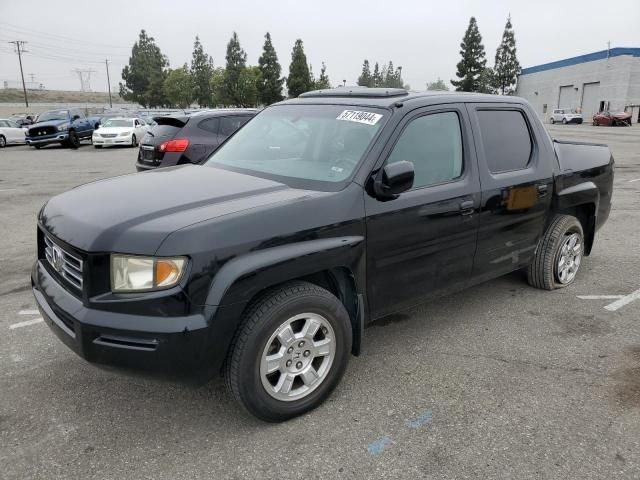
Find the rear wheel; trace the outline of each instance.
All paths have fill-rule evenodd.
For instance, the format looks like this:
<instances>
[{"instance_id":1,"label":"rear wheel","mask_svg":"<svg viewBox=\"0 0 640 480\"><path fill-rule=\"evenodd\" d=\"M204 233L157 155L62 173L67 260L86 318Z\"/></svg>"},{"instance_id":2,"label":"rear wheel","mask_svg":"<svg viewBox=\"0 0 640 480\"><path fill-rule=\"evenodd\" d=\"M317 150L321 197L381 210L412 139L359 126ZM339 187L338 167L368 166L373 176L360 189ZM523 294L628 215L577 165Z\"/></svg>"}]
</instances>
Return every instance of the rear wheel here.
<instances>
[{"instance_id":1,"label":"rear wheel","mask_svg":"<svg viewBox=\"0 0 640 480\"><path fill-rule=\"evenodd\" d=\"M131 146L132 147L137 147L138 145L137 140L135 135L132 135Z\"/></svg>"},{"instance_id":2,"label":"rear wheel","mask_svg":"<svg viewBox=\"0 0 640 480\"><path fill-rule=\"evenodd\" d=\"M543 289L550 290L564 287L571 284L576 278L584 253L584 234L580 221L575 217L568 215L556 215L547 229L539 244L535 254L528 268L528 280L531 286Z\"/></svg>"},{"instance_id":3,"label":"rear wheel","mask_svg":"<svg viewBox=\"0 0 640 480\"><path fill-rule=\"evenodd\" d=\"M0 135L0 148L4 148L6 145L6 138L2 135Z\"/></svg>"},{"instance_id":4,"label":"rear wheel","mask_svg":"<svg viewBox=\"0 0 640 480\"><path fill-rule=\"evenodd\" d=\"M350 353L352 334L349 316L340 300L326 290L308 282L294 282L269 291L260 297L248 310L232 344L225 368L225 375L228 388L235 399L251 414L263 420L273 422L283 421L302 414L318 406L328 397L339 382L345 370Z\"/></svg>"},{"instance_id":5,"label":"rear wheel","mask_svg":"<svg viewBox=\"0 0 640 480\"><path fill-rule=\"evenodd\" d=\"M552 116L550 119L550 122L551 124L555 124L555 120Z\"/></svg>"},{"instance_id":6,"label":"rear wheel","mask_svg":"<svg viewBox=\"0 0 640 480\"><path fill-rule=\"evenodd\" d=\"M563 118L562 122L565 126L568 122L566 118Z\"/></svg>"},{"instance_id":7,"label":"rear wheel","mask_svg":"<svg viewBox=\"0 0 640 480\"><path fill-rule=\"evenodd\" d=\"M94 145L94 148L97 149L101 149L102 147L102 145Z\"/></svg>"},{"instance_id":8,"label":"rear wheel","mask_svg":"<svg viewBox=\"0 0 640 480\"><path fill-rule=\"evenodd\" d=\"M40 149L41 147L41 145L34 145L32 146L36 149Z\"/></svg>"},{"instance_id":9,"label":"rear wheel","mask_svg":"<svg viewBox=\"0 0 640 480\"><path fill-rule=\"evenodd\" d=\"M598 121L594 119L593 122L593 126L597 126L599 125Z\"/></svg>"}]
</instances>

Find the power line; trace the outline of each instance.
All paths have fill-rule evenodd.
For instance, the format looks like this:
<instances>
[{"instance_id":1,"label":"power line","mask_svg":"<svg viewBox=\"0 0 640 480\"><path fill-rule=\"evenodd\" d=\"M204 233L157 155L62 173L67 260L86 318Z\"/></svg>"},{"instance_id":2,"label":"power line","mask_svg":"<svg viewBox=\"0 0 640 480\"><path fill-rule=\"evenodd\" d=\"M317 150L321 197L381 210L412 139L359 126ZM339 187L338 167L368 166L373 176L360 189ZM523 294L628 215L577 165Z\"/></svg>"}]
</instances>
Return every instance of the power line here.
<instances>
[{"instance_id":1,"label":"power line","mask_svg":"<svg viewBox=\"0 0 640 480\"><path fill-rule=\"evenodd\" d=\"M24 50L25 41L17 40L8 42L15 45L16 47L19 60L20 70L23 88L24 97L25 101L26 107L29 107L26 87L24 79L24 76L21 55L21 50L25 51Z\"/></svg>"},{"instance_id":2,"label":"power line","mask_svg":"<svg viewBox=\"0 0 640 480\"><path fill-rule=\"evenodd\" d=\"M30 35L39 36L45 38L51 38L74 43L81 45L92 45L101 47L125 49L129 50L132 47L109 44L105 44L79 39L43 32L29 28L10 24L10 23L0 21L0 26L2 24L4 29L13 30L24 35Z\"/></svg>"}]
</instances>

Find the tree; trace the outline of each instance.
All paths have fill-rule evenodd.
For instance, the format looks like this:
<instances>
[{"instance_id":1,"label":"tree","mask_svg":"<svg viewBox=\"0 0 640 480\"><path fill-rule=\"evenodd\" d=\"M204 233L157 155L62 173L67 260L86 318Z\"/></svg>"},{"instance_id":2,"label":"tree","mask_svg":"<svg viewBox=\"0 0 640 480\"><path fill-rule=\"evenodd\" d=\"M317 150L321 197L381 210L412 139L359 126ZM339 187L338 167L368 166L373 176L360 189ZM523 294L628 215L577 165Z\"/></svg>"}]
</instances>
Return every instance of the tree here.
<instances>
[{"instance_id":1,"label":"tree","mask_svg":"<svg viewBox=\"0 0 640 480\"><path fill-rule=\"evenodd\" d=\"M318 90L323 89L330 89L331 87L330 81L328 76L326 72L326 66L324 62L322 62L319 79L314 82L314 89Z\"/></svg>"},{"instance_id":2,"label":"tree","mask_svg":"<svg viewBox=\"0 0 640 480\"><path fill-rule=\"evenodd\" d=\"M309 69L305 53L304 52L302 39L297 39L293 48L291 56L291 63L289 67L289 75L287 79L287 87L290 98L294 98L305 92L312 90L313 86Z\"/></svg>"},{"instance_id":3,"label":"tree","mask_svg":"<svg viewBox=\"0 0 640 480\"><path fill-rule=\"evenodd\" d=\"M370 69L369 60L365 59L363 64L361 76L358 79L357 84L360 86L370 87L373 86L373 80Z\"/></svg>"},{"instance_id":4,"label":"tree","mask_svg":"<svg viewBox=\"0 0 640 480\"><path fill-rule=\"evenodd\" d=\"M258 67L260 70L260 76L257 85L258 99L261 104L268 105L283 100L282 89L284 80L281 76L281 69L275 49L272 43L270 34L267 32L265 36L265 41L262 54L258 61Z\"/></svg>"},{"instance_id":5,"label":"tree","mask_svg":"<svg viewBox=\"0 0 640 480\"><path fill-rule=\"evenodd\" d=\"M445 83L442 79L438 78L435 82L428 82L427 85L427 90L434 91L448 91L449 89Z\"/></svg>"},{"instance_id":6,"label":"tree","mask_svg":"<svg viewBox=\"0 0 640 480\"><path fill-rule=\"evenodd\" d=\"M244 68L241 72L238 80L237 101L237 105L245 108L257 106L258 101L258 92L257 85L259 81L261 73L259 66L250 66Z\"/></svg>"},{"instance_id":7,"label":"tree","mask_svg":"<svg viewBox=\"0 0 640 480\"><path fill-rule=\"evenodd\" d=\"M503 95L509 95L513 93L517 78L520 72L520 65L516 55L516 48L514 32L512 27L510 14L504 29L501 43L496 50L494 70L495 73L493 86Z\"/></svg>"},{"instance_id":8,"label":"tree","mask_svg":"<svg viewBox=\"0 0 640 480\"><path fill-rule=\"evenodd\" d=\"M174 69L169 71L164 82L164 92L166 97L170 104L184 109L189 108L194 98L194 82L189 70L188 65L185 63L182 68Z\"/></svg>"},{"instance_id":9,"label":"tree","mask_svg":"<svg viewBox=\"0 0 640 480\"><path fill-rule=\"evenodd\" d=\"M381 87L383 83L383 77L380 71L378 62L376 62L374 68L374 70L372 76L372 86L375 87Z\"/></svg>"},{"instance_id":10,"label":"tree","mask_svg":"<svg viewBox=\"0 0 640 480\"><path fill-rule=\"evenodd\" d=\"M484 48L475 17L471 17L469 24L462 41L460 53L462 57L461 61L457 65L457 70L456 75L459 80L451 80L457 91L475 92L478 91L478 81L485 68L486 62Z\"/></svg>"},{"instance_id":11,"label":"tree","mask_svg":"<svg viewBox=\"0 0 640 480\"><path fill-rule=\"evenodd\" d=\"M210 87L212 94L212 106L217 107L226 105L225 88L224 90L225 75L225 71L222 67L214 68L214 69L210 78Z\"/></svg>"},{"instance_id":12,"label":"tree","mask_svg":"<svg viewBox=\"0 0 640 480\"><path fill-rule=\"evenodd\" d=\"M234 32L227 46L225 75L224 82L224 103L228 105L235 105L237 106L242 104L242 97L243 93L240 84L240 78L243 71L246 67L247 53L241 48L238 37L236 32Z\"/></svg>"},{"instance_id":13,"label":"tree","mask_svg":"<svg viewBox=\"0 0 640 480\"><path fill-rule=\"evenodd\" d=\"M154 38L148 35L144 29L140 32L138 41L134 43L128 65L123 68L122 75L124 82L119 84L121 97L127 100L136 102L145 107L154 107L164 105L163 85L166 74L165 68L170 64L156 44Z\"/></svg>"},{"instance_id":14,"label":"tree","mask_svg":"<svg viewBox=\"0 0 640 480\"><path fill-rule=\"evenodd\" d=\"M210 85L210 80L213 70L213 60L209 55L205 53L198 37L196 35L193 49L190 74L193 80L193 97L200 107L212 106L212 95Z\"/></svg>"},{"instance_id":15,"label":"tree","mask_svg":"<svg viewBox=\"0 0 640 480\"><path fill-rule=\"evenodd\" d=\"M495 79L496 75L493 69L487 66L478 77L477 92L482 93L491 94L495 94L496 90L494 86L496 81Z\"/></svg>"}]
</instances>

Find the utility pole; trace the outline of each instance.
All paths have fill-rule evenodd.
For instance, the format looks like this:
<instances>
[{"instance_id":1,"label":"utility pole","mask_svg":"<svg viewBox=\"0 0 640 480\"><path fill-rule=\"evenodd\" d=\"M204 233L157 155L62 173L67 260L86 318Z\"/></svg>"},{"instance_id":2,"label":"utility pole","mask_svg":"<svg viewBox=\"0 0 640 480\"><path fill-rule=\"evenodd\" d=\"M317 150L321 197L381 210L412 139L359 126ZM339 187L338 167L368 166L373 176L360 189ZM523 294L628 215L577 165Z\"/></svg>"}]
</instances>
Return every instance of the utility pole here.
<instances>
[{"instance_id":1,"label":"utility pole","mask_svg":"<svg viewBox=\"0 0 640 480\"><path fill-rule=\"evenodd\" d=\"M24 96L26 107L29 107L27 93L24 78L23 68L21 58L21 53L25 52L24 47L25 41L15 40L17 41L12 41L8 42L15 45L16 47L19 59L20 69Z\"/></svg>"},{"instance_id":2,"label":"utility pole","mask_svg":"<svg viewBox=\"0 0 640 480\"><path fill-rule=\"evenodd\" d=\"M107 76L108 86L109 98L110 104L110 108L112 108L112 97L110 85L109 69L109 65L108 59L105 59L106 70Z\"/></svg>"}]
</instances>

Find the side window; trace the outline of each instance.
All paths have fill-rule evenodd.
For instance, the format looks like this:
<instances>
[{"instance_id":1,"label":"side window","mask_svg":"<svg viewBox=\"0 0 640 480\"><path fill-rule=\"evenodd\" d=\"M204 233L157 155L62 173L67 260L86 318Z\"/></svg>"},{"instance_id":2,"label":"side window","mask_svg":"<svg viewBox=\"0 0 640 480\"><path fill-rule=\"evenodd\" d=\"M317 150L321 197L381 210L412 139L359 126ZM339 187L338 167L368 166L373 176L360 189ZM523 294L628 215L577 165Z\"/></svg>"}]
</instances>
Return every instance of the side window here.
<instances>
[{"instance_id":1,"label":"side window","mask_svg":"<svg viewBox=\"0 0 640 480\"><path fill-rule=\"evenodd\" d=\"M414 163L415 174L413 188L417 188L447 182L460 177L462 173L463 159L462 138L459 117L454 111L427 115L412 120L404 130L394 147L387 161L389 163L405 160Z\"/></svg>"},{"instance_id":2,"label":"side window","mask_svg":"<svg viewBox=\"0 0 640 480\"><path fill-rule=\"evenodd\" d=\"M5 121L4 120L0 120L0 127L8 127L8 123Z\"/></svg>"},{"instance_id":3,"label":"side window","mask_svg":"<svg viewBox=\"0 0 640 480\"><path fill-rule=\"evenodd\" d=\"M493 173L497 173L523 169L528 166L532 151L532 143L528 127L522 112L515 110L481 110L477 112L478 116L484 153L489 170Z\"/></svg>"},{"instance_id":4,"label":"side window","mask_svg":"<svg viewBox=\"0 0 640 480\"><path fill-rule=\"evenodd\" d=\"M241 116L231 116L229 117L222 117L220 120L220 134L224 136L229 136L233 134L237 130L247 121L247 117Z\"/></svg>"},{"instance_id":5,"label":"side window","mask_svg":"<svg viewBox=\"0 0 640 480\"><path fill-rule=\"evenodd\" d=\"M198 123L198 128L212 134L218 134L219 124L219 117L212 117L214 118L205 119Z\"/></svg>"}]
</instances>

